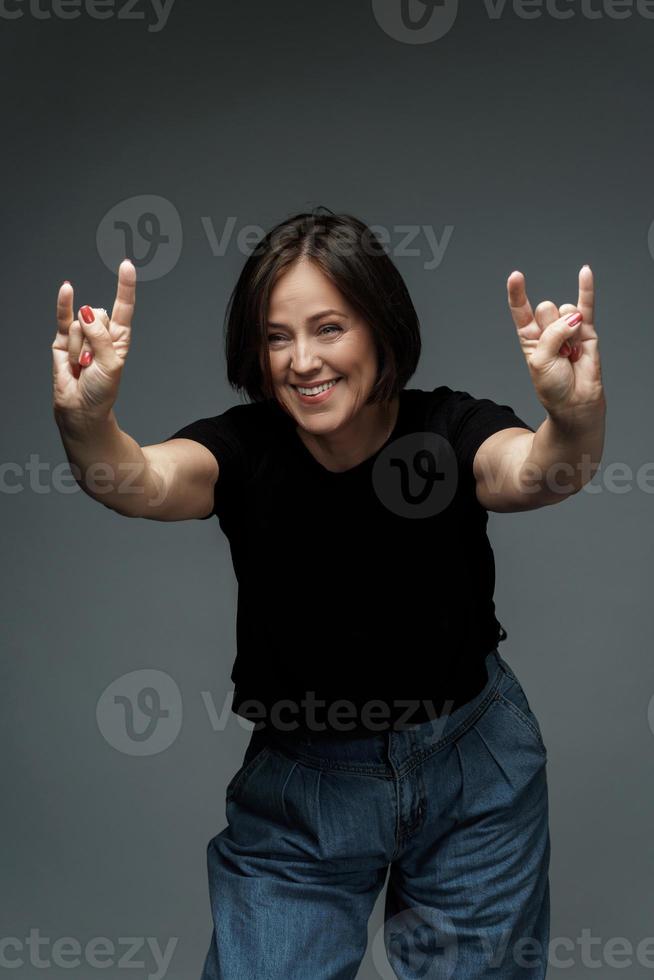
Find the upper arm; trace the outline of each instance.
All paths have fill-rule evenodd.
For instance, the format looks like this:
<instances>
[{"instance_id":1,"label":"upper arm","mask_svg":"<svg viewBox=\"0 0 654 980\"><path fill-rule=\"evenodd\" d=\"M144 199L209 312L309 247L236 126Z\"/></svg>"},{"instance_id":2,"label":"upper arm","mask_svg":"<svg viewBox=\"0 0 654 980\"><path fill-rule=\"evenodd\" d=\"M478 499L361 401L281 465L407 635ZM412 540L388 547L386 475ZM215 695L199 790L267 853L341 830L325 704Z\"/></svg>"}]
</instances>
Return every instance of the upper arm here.
<instances>
[{"instance_id":1,"label":"upper arm","mask_svg":"<svg viewBox=\"0 0 654 980\"><path fill-rule=\"evenodd\" d=\"M155 497L142 516L150 519L164 521L176 521L207 518L213 514L215 487L219 474L219 463L214 453L201 443L189 438L182 437L170 439L162 443L141 447L153 473L158 490Z\"/></svg>"},{"instance_id":2,"label":"upper arm","mask_svg":"<svg viewBox=\"0 0 654 980\"><path fill-rule=\"evenodd\" d=\"M537 487L530 492L519 485L518 478L523 464L529 454L534 436L534 431L520 427L509 427L492 434L481 443L474 457L473 464L477 500L486 510L500 512L513 512L534 509L544 506L551 500L544 500Z\"/></svg>"},{"instance_id":3,"label":"upper arm","mask_svg":"<svg viewBox=\"0 0 654 980\"><path fill-rule=\"evenodd\" d=\"M503 512L532 509L550 502L536 492L530 492L518 483L522 466L530 452L535 430L507 404L498 403L488 398L476 398L466 391L450 391L444 407L450 440L456 455L462 479L474 489L478 503L486 510Z\"/></svg>"}]
</instances>

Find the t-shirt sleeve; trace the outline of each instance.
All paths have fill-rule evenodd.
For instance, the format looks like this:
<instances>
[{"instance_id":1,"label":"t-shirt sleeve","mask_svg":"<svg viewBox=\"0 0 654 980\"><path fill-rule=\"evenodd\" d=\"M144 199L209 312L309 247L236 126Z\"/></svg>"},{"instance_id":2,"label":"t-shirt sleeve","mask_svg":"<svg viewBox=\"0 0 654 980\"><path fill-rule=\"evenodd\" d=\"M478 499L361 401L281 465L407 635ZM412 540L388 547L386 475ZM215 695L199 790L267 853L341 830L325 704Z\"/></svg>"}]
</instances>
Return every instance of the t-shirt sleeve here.
<instances>
[{"instance_id":1,"label":"t-shirt sleeve","mask_svg":"<svg viewBox=\"0 0 654 980\"><path fill-rule=\"evenodd\" d=\"M204 520L216 515L220 516L222 506L242 484L245 472L245 451L241 429L236 416L239 406L235 406L220 415L198 419L185 425L162 441L166 442L176 438L186 438L196 441L211 451L217 460L219 467L219 476L214 488L214 506L209 514L199 519Z\"/></svg>"},{"instance_id":2,"label":"t-shirt sleeve","mask_svg":"<svg viewBox=\"0 0 654 980\"><path fill-rule=\"evenodd\" d=\"M511 406L497 403L489 398L476 398L464 391L453 391L449 401L449 424L450 440L458 461L465 475L472 476L472 470L475 454L483 442L495 432L512 427L520 427L535 432L534 428L516 414Z\"/></svg>"}]
</instances>

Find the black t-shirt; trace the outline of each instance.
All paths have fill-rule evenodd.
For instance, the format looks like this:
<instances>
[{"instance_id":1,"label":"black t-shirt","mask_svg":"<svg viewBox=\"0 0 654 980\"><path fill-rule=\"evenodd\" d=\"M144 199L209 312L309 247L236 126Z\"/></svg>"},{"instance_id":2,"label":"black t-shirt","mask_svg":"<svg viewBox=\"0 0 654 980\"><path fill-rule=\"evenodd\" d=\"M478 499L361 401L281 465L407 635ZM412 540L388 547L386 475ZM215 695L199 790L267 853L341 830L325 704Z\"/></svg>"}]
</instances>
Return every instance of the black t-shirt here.
<instances>
[{"instance_id":1,"label":"black t-shirt","mask_svg":"<svg viewBox=\"0 0 654 980\"><path fill-rule=\"evenodd\" d=\"M212 512L229 542L238 588L233 710L268 730L341 733L351 736L402 728L457 708L478 694L487 680L483 659L506 635L494 614L494 558L486 532L488 513L477 501L472 465L477 448L494 432L513 426L534 430L507 406L441 385L432 391L402 389L396 425L382 448L360 464L339 473L324 468L301 441L294 419L274 400L235 405L218 416L196 420L167 438L192 438L214 453L220 466Z\"/></svg>"}]
</instances>

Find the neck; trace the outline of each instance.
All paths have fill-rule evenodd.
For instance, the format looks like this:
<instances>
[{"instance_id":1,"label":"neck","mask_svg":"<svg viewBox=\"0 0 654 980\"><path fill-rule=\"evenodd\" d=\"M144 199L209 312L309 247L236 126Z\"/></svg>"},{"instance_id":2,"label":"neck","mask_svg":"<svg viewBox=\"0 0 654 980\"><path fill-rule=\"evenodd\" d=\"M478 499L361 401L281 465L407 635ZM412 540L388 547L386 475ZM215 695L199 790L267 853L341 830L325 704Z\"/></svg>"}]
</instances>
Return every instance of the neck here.
<instances>
[{"instance_id":1,"label":"neck","mask_svg":"<svg viewBox=\"0 0 654 980\"><path fill-rule=\"evenodd\" d=\"M354 467L377 452L387 441L395 426L399 410L399 396L395 396L391 402L364 406L351 421L337 431L324 434L317 434L309 432L300 426L296 426L296 430L304 443L320 463L327 468L336 472Z\"/></svg>"}]
</instances>

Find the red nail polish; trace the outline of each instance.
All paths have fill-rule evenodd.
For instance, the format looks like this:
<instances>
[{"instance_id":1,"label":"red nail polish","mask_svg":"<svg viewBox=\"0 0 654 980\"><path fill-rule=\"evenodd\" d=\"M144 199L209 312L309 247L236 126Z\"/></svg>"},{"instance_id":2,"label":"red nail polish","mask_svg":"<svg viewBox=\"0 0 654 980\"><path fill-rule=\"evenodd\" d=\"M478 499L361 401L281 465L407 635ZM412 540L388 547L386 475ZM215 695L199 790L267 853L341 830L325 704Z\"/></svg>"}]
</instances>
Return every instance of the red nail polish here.
<instances>
[{"instance_id":1,"label":"red nail polish","mask_svg":"<svg viewBox=\"0 0 654 980\"><path fill-rule=\"evenodd\" d=\"M93 310L88 305L84 305L80 310L81 315L85 323L89 324L93 322L94 318Z\"/></svg>"},{"instance_id":2,"label":"red nail polish","mask_svg":"<svg viewBox=\"0 0 654 980\"><path fill-rule=\"evenodd\" d=\"M583 319L582 314L577 312L570 315L566 318L569 325L574 326L578 325Z\"/></svg>"},{"instance_id":3,"label":"red nail polish","mask_svg":"<svg viewBox=\"0 0 654 980\"><path fill-rule=\"evenodd\" d=\"M92 357L92 352L88 351L83 351L80 359L80 363L83 367L87 367L91 363Z\"/></svg>"}]
</instances>

